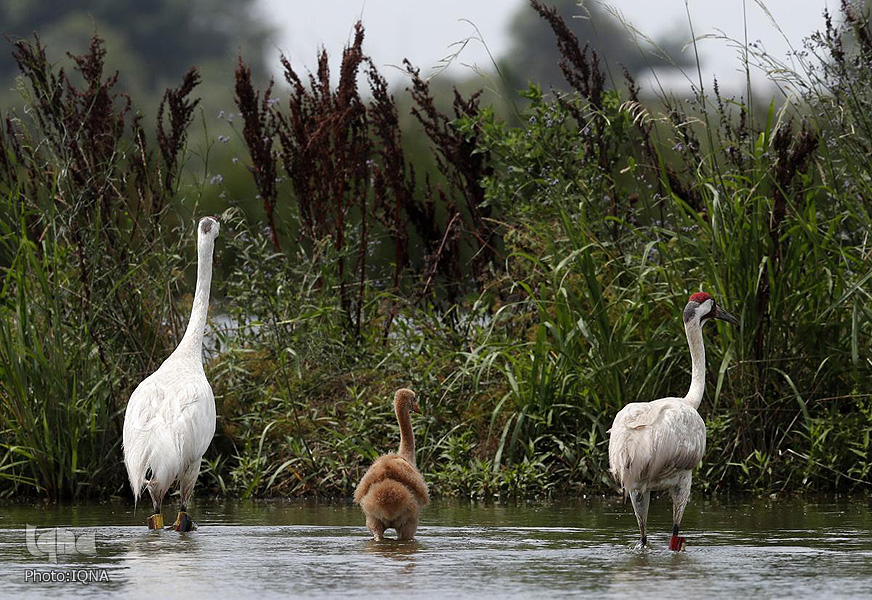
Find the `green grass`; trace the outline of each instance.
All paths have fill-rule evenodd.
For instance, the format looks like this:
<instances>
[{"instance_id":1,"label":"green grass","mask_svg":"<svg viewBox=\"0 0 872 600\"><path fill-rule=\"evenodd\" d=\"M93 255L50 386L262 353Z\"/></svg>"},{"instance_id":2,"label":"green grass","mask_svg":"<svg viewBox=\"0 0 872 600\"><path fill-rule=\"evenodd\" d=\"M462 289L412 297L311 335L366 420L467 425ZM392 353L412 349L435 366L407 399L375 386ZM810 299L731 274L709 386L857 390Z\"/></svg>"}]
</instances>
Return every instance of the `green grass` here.
<instances>
[{"instance_id":1,"label":"green grass","mask_svg":"<svg viewBox=\"0 0 872 600\"><path fill-rule=\"evenodd\" d=\"M607 492L607 433L616 412L626 403L686 393L691 368L680 315L690 293L707 290L742 323L706 327L707 388L700 410L708 426L708 449L697 476L697 490L765 492L868 489L871 477L872 385L869 232L872 228L872 174L868 162L872 77L847 39L869 24L850 20L813 42L820 59L807 58L791 84L801 88L796 101L758 111L740 99L698 94L687 103L671 98L647 99L632 91L597 90L594 63L587 63L587 85L558 99L530 87L519 126L504 122L485 107L451 118L431 117L444 157L454 145L483 161L474 170L437 174L425 185L395 163L393 184L416 202L388 213L364 185L337 190L343 218L321 238L296 243L302 220L294 202L277 205L281 252L250 204L231 198L217 248L216 307L237 325L216 333L220 349L206 363L218 407L218 431L203 465L200 492L229 496L349 496L368 463L399 443L389 398L398 386L419 391L425 414L414 418L419 464L435 494L477 497L534 496ZM176 185L166 208L153 214L144 208L134 143L120 135L100 170L84 182L69 175L70 158L34 143L42 137L63 148L59 135L32 122L18 140L34 150L22 153L4 136L6 163L0 163L0 275L0 495L31 493L54 498L126 494L118 434L124 404L132 388L170 352L184 324L190 226L179 216L197 188ZM429 203L438 225L427 239L410 225L409 211ZM468 214L475 210L499 240L479 245ZM395 265L399 242L408 243L410 261ZM147 176L160 182L161 164L149 162ZM453 233L445 222L454 208L461 228ZM469 194L461 210L449 195ZM275 192L278 180L258 183Z\"/></svg>"}]
</instances>

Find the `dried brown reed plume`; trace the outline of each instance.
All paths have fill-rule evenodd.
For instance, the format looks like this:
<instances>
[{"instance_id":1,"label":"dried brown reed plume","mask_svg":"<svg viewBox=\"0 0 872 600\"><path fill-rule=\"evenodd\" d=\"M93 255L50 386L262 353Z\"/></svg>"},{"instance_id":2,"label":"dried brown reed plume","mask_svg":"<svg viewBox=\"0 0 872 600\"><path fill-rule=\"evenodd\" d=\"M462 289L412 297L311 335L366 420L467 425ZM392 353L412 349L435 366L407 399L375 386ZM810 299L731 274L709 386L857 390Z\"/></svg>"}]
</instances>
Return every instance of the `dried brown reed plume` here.
<instances>
[{"instance_id":1,"label":"dried brown reed plume","mask_svg":"<svg viewBox=\"0 0 872 600\"><path fill-rule=\"evenodd\" d=\"M147 311L139 309L144 299L136 285L117 285L128 276L127 269L148 259L155 244L162 243L161 237L153 234L168 201L175 192L187 130L199 100L190 97L200 80L195 68L188 72L178 88L166 90L159 111L157 128L158 156L150 149L139 112L130 119L133 106L130 97L117 91L119 73L105 74L106 49L103 40L94 35L84 55L70 55L75 76L52 66L38 37L13 41L13 56L18 65L30 109L24 117L5 115L0 164L0 193L14 194L26 223L27 234L41 252L40 241L52 235L52 241L71 249L73 281L57 282L78 306L66 318L88 324L86 329L107 372L131 368L131 378L153 367L154 356L160 356L169 336L158 317L149 326ZM59 272L51 271L52 277L62 277Z\"/></svg>"},{"instance_id":2,"label":"dried brown reed plume","mask_svg":"<svg viewBox=\"0 0 872 600\"><path fill-rule=\"evenodd\" d=\"M244 137L252 162L250 169L271 220L276 204L277 161L283 166L293 192L296 220L297 242L310 246L327 239L331 242L340 304L355 335L360 334L370 281L383 275L370 256L384 239L393 246L393 260L389 267L392 288L397 298L402 289L412 299L421 299L432 289L437 273L442 287L452 299L498 255L499 239L480 182L490 173L489 154L480 150L478 136L459 132L452 122L455 118L478 116L478 93L466 100L456 93L452 118L437 111L427 83L407 62L415 113L434 146L440 181L432 184L429 174L420 185L414 168L404 152L397 106L385 80L363 51L364 29L358 21L352 43L343 52L337 86L331 84L327 51L319 52L317 70L304 79L285 56L281 58L285 79L292 90L284 107L271 97L272 82L262 95L255 88L247 67L240 61L236 77L237 103L245 123ZM426 254L422 270L410 260L410 225L422 242ZM367 102L361 97L358 82L361 72L367 77L372 98ZM275 247L279 248L275 222L269 221ZM472 268L464 268L464 257L472 255ZM395 304L385 326L386 334L396 310Z\"/></svg>"}]
</instances>

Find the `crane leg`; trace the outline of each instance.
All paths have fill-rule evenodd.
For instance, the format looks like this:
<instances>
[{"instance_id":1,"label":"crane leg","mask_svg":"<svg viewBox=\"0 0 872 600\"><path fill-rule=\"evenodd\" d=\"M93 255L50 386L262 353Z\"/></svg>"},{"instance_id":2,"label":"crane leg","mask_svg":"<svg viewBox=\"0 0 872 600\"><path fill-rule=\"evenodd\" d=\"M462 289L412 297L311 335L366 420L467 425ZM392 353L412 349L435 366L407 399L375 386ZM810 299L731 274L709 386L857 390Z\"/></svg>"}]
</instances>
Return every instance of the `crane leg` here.
<instances>
[{"instance_id":1,"label":"crane leg","mask_svg":"<svg viewBox=\"0 0 872 600\"><path fill-rule=\"evenodd\" d=\"M647 547L647 519L650 500L650 491L634 491L630 493L630 497L639 526L641 537L641 542L639 547Z\"/></svg>"},{"instance_id":2,"label":"crane leg","mask_svg":"<svg viewBox=\"0 0 872 600\"><path fill-rule=\"evenodd\" d=\"M400 526L396 528L398 535L398 540L413 540L418 526L417 519L411 519Z\"/></svg>"},{"instance_id":3,"label":"crane leg","mask_svg":"<svg viewBox=\"0 0 872 600\"><path fill-rule=\"evenodd\" d=\"M385 524L377 518L367 515L366 520L366 524L368 528L372 533L375 541L382 541L383 539L384 532L386 528Z\"/></svg>"},{"instance_id":4,"label":"crane leg","mask_svg":"<svg viewBox=\"0 0 872 600\"><path fill-rule=\"evenodd\" d=\"M675 551L683 551L686 544L686 538L678 536L680 524L689 498L691 486L691 475L689 474L677 484L669 490L673 503L673 534L671 539L669 549Z\"/></svg>"},{"instance_id":5,"label":"crane leg","mask_svg":"<svg viewBox=\"0 0 872 600\"><path fill-rule=\"evenodd\" d=\"M147 525L149 529L155 529L159 530L163 528L162 503L165 492L165 490L158 489L150 480L147 486L147 488L151 497L154 511L154 514L147 518Z\"/></svg>"},{"instance_id":6,"label":"crane leg","mask_svg":"<svg viewBox=\"0 0 872 600\"><path fill-rule=\"evenodd\" d=\"M179 513L175 522L172 527L175 531L184 532L192 531L197 528L196 522L191 518L187 512L187 504L193 493L194 488L199 472L199 460L188 467L180 479L181 504Z\"/></svg>"}]
</instances>

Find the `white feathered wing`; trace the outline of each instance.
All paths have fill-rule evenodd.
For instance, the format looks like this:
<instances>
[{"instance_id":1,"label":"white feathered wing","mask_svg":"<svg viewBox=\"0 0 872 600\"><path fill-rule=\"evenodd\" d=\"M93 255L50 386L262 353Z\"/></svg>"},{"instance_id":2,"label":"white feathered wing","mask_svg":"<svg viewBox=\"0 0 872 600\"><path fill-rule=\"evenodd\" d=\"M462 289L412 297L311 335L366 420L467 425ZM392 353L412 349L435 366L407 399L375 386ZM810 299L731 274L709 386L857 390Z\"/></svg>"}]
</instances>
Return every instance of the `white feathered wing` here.
<instances>
[{"instance_id":1,"label":"white feathered wing","mask_svg":"<svg viewBox=\"0 0 872 600\"><path fill-rule=\"evenodd\" d=\"M702 460L706 444L706 428L703 420L695 409L679 398L667 398L649 402L627 404L616 416L610 433L609 458L611 472L626 494L641 484L648 490L664 489L670 485L673 477L683 471L693 470Z\"/></svg>"},{"instance_id":2,"label":"white feathered wing","mask_svg":"<svg viewBox=\"0 0 872 600\"><path fill-rule=\"evenodd\" d=\"M139 384L131 396L126 409L123 434L125 462L136 501L148 485L153 497L162 498L172 485L196 464L195 481L201 460L214 436L216 420L216 412L213 393L199 361L172 361L168 358L158 370Z\"/></svg>"}]
</instances>

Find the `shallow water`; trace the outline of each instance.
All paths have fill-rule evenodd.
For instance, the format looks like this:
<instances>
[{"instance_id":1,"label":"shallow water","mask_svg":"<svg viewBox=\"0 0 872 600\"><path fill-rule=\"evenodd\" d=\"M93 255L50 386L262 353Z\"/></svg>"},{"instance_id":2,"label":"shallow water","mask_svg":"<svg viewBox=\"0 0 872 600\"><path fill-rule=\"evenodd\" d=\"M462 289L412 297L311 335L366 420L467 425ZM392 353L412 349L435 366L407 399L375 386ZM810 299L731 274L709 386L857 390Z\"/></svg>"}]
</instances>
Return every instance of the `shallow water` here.
<instances>
[{"instance_id":1,"label":"shallow water","mask_svg":"<svg viewBox=\"0 0 872 600\"><path fill-rule=\"evenodd\" d=\"M298 502L196 503L190 508L202 527L196 532L149 531L143 526L148 511L120 503L75 506L0 504L0 595L8 597L138 597L165 598L302 596L320 598L349 596L394 597L400 592L416 598L473 597L556 597L585 595L600 598L679 596L689 598L852 598L872 596L872 509L868 498L765 501L746 499L692 501L683 521L688 550L677 554L667 550L671 527L671 507L667 498L652 499L649 550L636 550L637 528L628 503L601 498L562 503L506 505L436 502L425 510L416 542L371 542L357 506ZM62 533L53 539L51 526L68 528L79 537L77 546ZM34 581L51 577L97 578L90 583ZM28 551L25 524L38 525L31 546ZM87 547L88 535L93 537L95 554ZM165 508L165 521L171 523L171 509Z\"/></svg>"}]
</instances>

